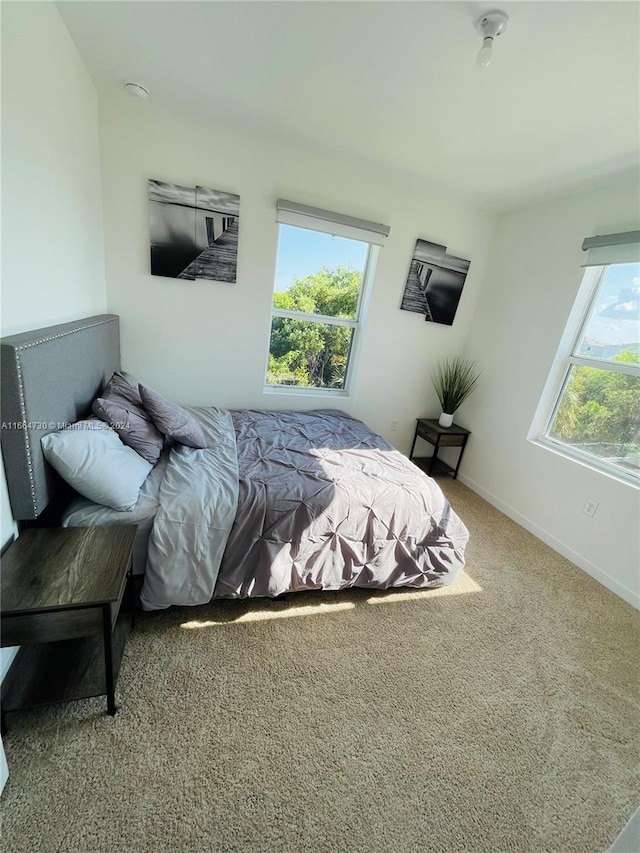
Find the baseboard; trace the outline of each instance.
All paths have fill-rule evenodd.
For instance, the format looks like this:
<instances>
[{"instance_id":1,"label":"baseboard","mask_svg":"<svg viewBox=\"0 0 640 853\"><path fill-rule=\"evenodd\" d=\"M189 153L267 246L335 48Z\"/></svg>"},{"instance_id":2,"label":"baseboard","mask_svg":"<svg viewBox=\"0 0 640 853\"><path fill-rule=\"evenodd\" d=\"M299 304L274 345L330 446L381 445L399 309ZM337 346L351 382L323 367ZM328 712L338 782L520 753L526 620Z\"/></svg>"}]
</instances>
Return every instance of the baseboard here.
<instances>
[{"instance_id":1,"label":"baseboard","mask_svg":"<svg viewBox=\"0 0 640 853\"><path fill-rule=\"evenodd\" d=\"M612 592L640 611L640 595L604 572L584 557L553 536L474 481L466 476L459 475L457 479L485 500L560 554L565 557Z\"/></svg>"}]
</instances>

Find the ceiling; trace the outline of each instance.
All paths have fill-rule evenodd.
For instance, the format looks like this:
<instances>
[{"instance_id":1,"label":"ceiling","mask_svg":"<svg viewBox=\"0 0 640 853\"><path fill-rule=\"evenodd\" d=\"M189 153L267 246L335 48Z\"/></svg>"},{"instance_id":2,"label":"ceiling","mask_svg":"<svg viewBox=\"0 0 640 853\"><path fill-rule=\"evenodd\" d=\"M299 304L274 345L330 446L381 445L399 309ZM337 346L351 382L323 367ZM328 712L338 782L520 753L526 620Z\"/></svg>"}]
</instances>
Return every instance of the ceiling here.
<instances>
[{"instance_id":1,"label":"ceiling","mask_svg":"<svg viewBox=\"0 0 640 853\"><path fill-rule=\"evenodd\" d=\"M634 2L513 1L499 4L511 17L507 32L496 40L493 63L484 70L474 60L482 42L473 22L492 5L473 2L403 2L399 0L227 0L150 0L118 2L61 0L56 4L99 89L121 87L125 80L139 81L150 89L153 102L175 105L234 127L292 142L428 180L479 201L488 208L501 209L615 175L638 165L640 122L640 4Z\"/></svg>"}]
</instances>

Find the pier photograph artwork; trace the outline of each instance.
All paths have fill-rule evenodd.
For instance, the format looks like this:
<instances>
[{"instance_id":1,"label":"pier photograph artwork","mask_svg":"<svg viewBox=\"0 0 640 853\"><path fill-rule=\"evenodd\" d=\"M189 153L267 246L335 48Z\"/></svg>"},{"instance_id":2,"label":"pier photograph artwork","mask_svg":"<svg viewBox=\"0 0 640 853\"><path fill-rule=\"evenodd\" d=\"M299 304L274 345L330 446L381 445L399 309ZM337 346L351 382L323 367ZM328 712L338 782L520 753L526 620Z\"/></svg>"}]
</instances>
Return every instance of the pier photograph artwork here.
<instances>
[{"instance_id":1,"label":"pier photograph artwork","mask_svg":"<svg viewBox=\"0 0 640 853\"><path fill-rule=\"evenodd\" d=\"M412 257L401 303L401 309L425 315L425 321L452 325L471 261L455 257L448 254L445 246L418 238Z\"/></svg>"},{"instance_id":2,"label":"pier photograph artwork","mask_svg":"<svg viewBox=\"0 0 640 853\"><path fill-rule=\"evenodd\" d=\"M188 280L204 279L232 283L236 283L239 216L239 195L201 187L186 187L149 179L150 250L151 262L151 274Z\"/></svg>"}]
</instances>

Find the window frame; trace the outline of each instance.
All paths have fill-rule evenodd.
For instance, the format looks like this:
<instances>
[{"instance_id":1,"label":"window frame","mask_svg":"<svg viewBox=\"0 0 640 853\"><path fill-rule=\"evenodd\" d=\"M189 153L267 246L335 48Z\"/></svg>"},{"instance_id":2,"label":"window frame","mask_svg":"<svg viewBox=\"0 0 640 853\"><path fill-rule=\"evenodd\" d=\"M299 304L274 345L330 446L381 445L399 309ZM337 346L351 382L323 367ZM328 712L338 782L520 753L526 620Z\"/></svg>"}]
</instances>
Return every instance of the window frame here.
<instances>
[{"instance_id":1,"label":"window frame","mask_svg":"<svg viewBox=\"0 0 640 853\"><path fill-rule=\"evenodd\" d=\"M625 260L586 267L578 294L548 379L528 438L535 443L594 469L640 488L640 474L595 455L571 446L553 437L549 434L564 395L573 367L585 367L630 375L640 379L640 364L617 362L602 358L577 354L597 305L599 295L609 269L614 266L620 266L630 262Z\"/></svg>"},{"instance_id":2,"label":"window frame","mask_svg":"<svg viewBox=\"0 0 640 853\"><path fill-rule=\"evenodd\" d=\"M263 387L263 393L308 396L337 397L349 397L353 395L359 363L362 333L366 321L381 244L368 241L362 237L349 236L345 234L337 234L349 239L366 244L368 248L362 272L362 277L355 314L353 318L332 317L324 315L275 308L272 297L275 293L275 274L271 300L266 360ZM347 357L343 388L312 387L280 384L269 384L267 380L273 319L278 317L308 322L352 328L352 335ZM330 233L326 227L314 228L312 222L321 222L309 215L309 225L302 221L293 223L285 221L278 221L278 247L276 259L276 272L280 255L282 226L305 229L319 233Z\"/></svg>"}]
</instances>

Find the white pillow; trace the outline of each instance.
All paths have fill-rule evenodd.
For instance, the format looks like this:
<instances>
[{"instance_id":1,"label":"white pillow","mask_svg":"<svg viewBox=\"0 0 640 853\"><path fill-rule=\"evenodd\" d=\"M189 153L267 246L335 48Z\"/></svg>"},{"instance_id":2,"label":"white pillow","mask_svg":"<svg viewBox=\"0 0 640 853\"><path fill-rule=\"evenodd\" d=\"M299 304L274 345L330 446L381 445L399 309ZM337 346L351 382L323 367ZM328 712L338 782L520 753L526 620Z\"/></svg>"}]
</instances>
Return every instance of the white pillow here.
<instances>
[{"instance_id":1,"label":"white pillow","mask_svg":"<svg viewBox=\"0 0 640 853\"><path fill-rule=\"evenodd\" d=\"M102 421L91 419L78 422L60 431L49 433L41 439L44 456L66 482L82 495L92 501L122 511L131 509L137 502L139 490L153 466L130 447L124 445L115 431Z\"/></svg>"}]
</instances>

